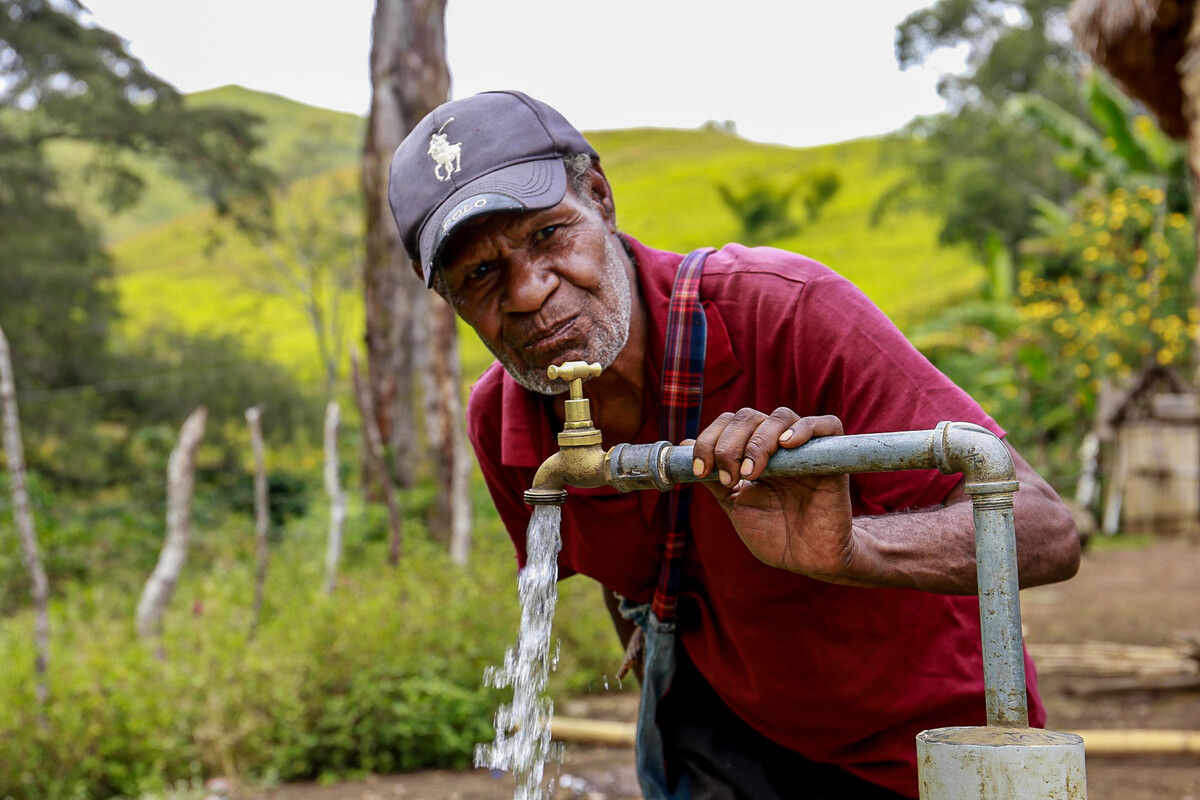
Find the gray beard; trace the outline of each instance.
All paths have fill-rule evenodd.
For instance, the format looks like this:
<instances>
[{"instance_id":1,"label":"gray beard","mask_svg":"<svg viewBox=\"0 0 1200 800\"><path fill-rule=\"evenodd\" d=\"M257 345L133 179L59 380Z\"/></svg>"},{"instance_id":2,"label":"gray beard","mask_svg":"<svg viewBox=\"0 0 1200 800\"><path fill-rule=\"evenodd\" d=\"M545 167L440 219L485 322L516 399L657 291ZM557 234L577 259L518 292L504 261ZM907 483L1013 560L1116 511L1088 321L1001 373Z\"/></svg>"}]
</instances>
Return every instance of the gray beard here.
<instances>
[{"instance_id":1,"label":"gray beard","mask_svg":"<svg viewBox=\"0 0 1200 800\"><path fill-rule=\"evenodd\" d=\"M615 297L618 304L611 314L603 315L595 321L595 332L589 345L588 360L600 363L602 369L607 369L615 360L627 343L630 330L632 307L632 290L620 252L610 236L606 240L605 258L599 291L602 296ZM543 369L514 364L509 357L493 351L495 357L519 385L533 392L546 395L562 394L568 390L567 382L560 380L551 380Z\"/></svg>"}]
</instances>

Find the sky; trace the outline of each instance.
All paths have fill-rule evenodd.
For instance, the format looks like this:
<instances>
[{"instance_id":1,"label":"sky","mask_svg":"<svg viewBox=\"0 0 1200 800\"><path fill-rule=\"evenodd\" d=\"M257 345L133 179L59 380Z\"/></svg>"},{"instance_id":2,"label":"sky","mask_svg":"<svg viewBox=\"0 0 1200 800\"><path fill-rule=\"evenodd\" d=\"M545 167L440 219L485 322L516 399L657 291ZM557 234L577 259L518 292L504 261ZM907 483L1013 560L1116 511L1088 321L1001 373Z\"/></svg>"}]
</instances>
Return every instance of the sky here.
<instances>
[{"instance_id":1,"label":"sky","mask_svg":"<svg viewBox=\"0 0 1200 800\"><path fill-rule=\"evenodd\" d=\"M934 65L900 72L894 57L894 26L910 12L934 0L720 0L603 0L586 3L563 0L447 0L446 25L453 98L489 89L516 88L550 103L582 130L652 126L694 128L709 120L733 120L740 135L758 141L809 146L890 132L918 115L935 113L945 107L935 92L939 69L953 71L961 66L962 53L943 53ZM368 65L373 0L84 0L95 23L118 33L148 68L183 91L192 92L232 83L332 109L365 115L371 98Z\"/></svg>"}]
</instances>

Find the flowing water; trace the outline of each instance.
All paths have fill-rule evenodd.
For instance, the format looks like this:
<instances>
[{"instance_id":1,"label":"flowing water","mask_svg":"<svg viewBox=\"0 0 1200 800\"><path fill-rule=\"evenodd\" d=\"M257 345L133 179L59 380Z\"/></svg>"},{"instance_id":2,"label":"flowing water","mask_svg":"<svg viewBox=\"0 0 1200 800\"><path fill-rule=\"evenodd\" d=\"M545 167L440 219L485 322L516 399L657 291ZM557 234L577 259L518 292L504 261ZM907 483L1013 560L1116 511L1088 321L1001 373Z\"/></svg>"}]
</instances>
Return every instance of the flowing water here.
<instances>
[{"instance_id":1,"label":"flowing water","mask_svg":"<svg viewBox=\"0 0 1200 800\"><path fill-rule=\"evenodd\" d=\"M513 686L512 704L499 706L494 721L496 737L493 743L476 745L475 766L504 770L518 778L514 800L542 800L545 761L561 757L561 750L551 742L552 701L543 695L548 677L556 660L550 653L552 623L557 597L557 554L561 547L561 507L556 505L534 506L526 542L526 565L519 573L518 590L522 610L520 628L516 645L507 651L502 668L489 667L484 674L485 684L498 688Z\"/></svg>"}]
</instances>

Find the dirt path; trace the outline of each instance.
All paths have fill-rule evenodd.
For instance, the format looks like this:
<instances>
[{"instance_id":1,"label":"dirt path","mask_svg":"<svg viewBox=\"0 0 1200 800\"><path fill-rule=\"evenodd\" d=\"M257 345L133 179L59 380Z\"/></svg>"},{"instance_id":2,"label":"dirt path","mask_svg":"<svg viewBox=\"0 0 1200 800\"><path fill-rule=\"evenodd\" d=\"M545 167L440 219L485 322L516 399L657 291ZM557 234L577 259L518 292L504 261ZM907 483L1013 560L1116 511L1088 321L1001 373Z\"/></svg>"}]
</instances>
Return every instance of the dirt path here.
<instances>
[{"instance_id":1,"label":"dirt path","mask_svg":"<svg viewBox=\"0 0 1200 800\"><path fill-rule=\"evenodd\" d=\"M1086 552L1079 576L1067 583L1028 590L1022 594L1023 618L1030 643L1079 643L1092 640L1167 646L1178 633L1200 634L1200 543L1161 539L1144 547ZM1200 730L1200 692L1149 693L1141 692L1083 697L1070 694L1071 679L1052 675L1041 682L1053 729L1171 728ZM513 780L507 776L478 770L462 772L431 771L324 787L304 784L284 786L268 790L235 792L230 800L504 800L513 796ZM1089 800L1200 800L1200 757L1122 758L1089 756L1087 766ZM630 749L572 746L568 747L553 800L584 798L591 800L637 800L638 794ZM636 713L636 698L628 691L602 693L565 704L559 712L566 715L631 721Z\"/></svg>"}]
</instances>

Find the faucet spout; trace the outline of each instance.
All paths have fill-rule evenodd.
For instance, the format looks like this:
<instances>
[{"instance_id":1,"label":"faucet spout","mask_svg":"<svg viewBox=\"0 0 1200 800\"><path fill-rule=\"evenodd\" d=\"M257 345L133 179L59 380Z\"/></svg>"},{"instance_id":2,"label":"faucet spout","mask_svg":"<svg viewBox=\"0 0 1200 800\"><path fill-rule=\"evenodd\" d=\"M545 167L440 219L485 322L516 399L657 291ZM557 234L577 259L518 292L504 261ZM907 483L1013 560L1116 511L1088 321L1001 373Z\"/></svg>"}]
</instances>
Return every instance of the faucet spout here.
<instances>
[{"instance_id":1,"label":"faucet spout","mask_svg":"<svg viewBox=\"0 0 1200 800\"><path fill-rule=\"evenodd\" d=\"M533 486L522 495L528 505L562 504L567 497L566 485L591 489L608 483L605 467L605 452L599 443L589 445L563 446L540 466L535 475Z\"/></svg>"}]
</instances>

